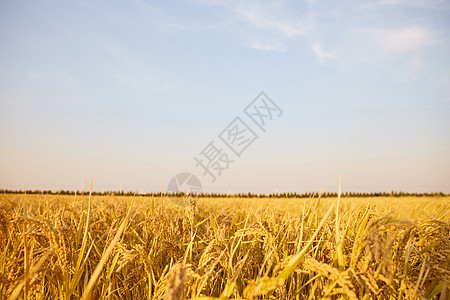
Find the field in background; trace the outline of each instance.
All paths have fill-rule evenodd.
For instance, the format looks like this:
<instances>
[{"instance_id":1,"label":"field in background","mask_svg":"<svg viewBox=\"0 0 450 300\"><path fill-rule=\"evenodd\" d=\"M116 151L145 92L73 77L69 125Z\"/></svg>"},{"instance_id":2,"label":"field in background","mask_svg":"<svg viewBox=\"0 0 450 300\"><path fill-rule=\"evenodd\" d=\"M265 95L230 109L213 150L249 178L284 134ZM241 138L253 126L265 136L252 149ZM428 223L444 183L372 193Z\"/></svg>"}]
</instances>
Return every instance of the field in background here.
<instances>
[{"instance_id":1,"label":"field in background","mask_svg":"<svg viewBox=\"0 0 450 300\"><path fill-rule=\"evenodd\" d=\"M41 299L131 299L175 299L209 297L226 298L317 299L448 299L450 280L450 197L403 197L298 199L224 198L177 199L144 197L80 196L2 194L0 198L0 299L36 298Z\"/></svg>"}]
</instances>

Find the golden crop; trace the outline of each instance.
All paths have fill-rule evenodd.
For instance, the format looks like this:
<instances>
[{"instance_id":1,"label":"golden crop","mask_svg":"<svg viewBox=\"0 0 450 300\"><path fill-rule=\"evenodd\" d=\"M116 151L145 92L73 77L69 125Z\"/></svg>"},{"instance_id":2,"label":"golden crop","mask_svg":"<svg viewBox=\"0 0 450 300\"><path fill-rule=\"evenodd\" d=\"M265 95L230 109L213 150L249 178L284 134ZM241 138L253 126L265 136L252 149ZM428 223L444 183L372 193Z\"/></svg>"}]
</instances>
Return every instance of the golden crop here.
<instances>
[{"instance_id":1,"label":"golden crop","mask_svg":"<svg viewBox=\"0 0 450 300\"><path fill-rule=\"evenodd\" d=\"M319 199L202 198L186 202L185 206L176 205L167 198L102 196L18 195L5 194L0 196L0 299L193 299L255 299L448 299L450 295L450 218L449 197L359 198Z\"/></svg>"}]
</instances>

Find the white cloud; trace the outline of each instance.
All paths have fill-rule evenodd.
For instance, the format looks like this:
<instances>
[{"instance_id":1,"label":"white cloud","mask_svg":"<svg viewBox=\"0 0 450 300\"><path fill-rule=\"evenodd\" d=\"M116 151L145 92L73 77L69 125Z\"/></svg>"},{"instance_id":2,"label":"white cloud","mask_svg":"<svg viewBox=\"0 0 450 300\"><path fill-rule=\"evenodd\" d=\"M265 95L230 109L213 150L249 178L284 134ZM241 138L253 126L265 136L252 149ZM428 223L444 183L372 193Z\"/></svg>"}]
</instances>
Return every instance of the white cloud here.
<instances>
[{"instance_id":1,"label":"white cloud","mask_svg":"<svg viewBox=\"0 0 450 300\"><path fill-rule=\"evenodd\" d=\"M307 30L307 26L299 20L290 19L278 18L270 11L268 7L264 7L264 6L246 3L241 4L233 8L233 12L240 17L240 18L256 28L263 30L275 31L283 35L283 36L290 37L298 35L304 35Z\"/></svg>"},{"instance_id":2,"label":"white cloud","mask_svg":"<svg viewBox=\"0 0 450 300\"><path fill-rule=\"evenodd\" d=\"M423 27L417 26L412 26L414 27L409 27L391 30L385 30L376 35L375 42L380 49L386 52L397 54L403 54L411 51L418 50L422 49L431 45L434 43L434 40L431 32Z\"/></svg>"},{"instance_id":3,"label":"white cloud","mask_svg":"<svg viewBox=\"0 0 450 300\"><path fill-rule=\"evenodd\" d=\"M264 2L256 1L242 1L220 0L197 0L196 3L223 7L233 14L235 17L251 26L254 29L272 32L279 34L285 37L291 37L301 35L305 35L308 29L308 25L304 18L296 16L290 16L283 2L284 1L268 1Z\"/></svg>"},{"instance_id":4,"label":"white cloud","mask_svg":"<svg viewBox=\"0 0 450 300\"><path fill-rule=\"evenodd\" d=\"M320 43L315 43L312 48L313 51L315 55L319 61L321 63L325 62L325 60L329 59L333 59L337 57L336 53L334 51L332 52L328 52L324 51Z\"/></svg>"},{"instance_id":5,"label":"white cloud","mask_svg":"<svg viewBox=\"0 0 450 300\"><path fill-rule=\"evenodd\" d=\"M216 7L222 10L221 15L226 16L219 24L220 29L231 33L239 37L243 46L262 51L266 51L287 52L289 44L299 37L306 37L311 29L309 14L307 11L303 12L298 11L294 14L286 0L273 0L265 1L249 0L245 1L233 0L187 0L197 4Z\"/></svg>"},{"instance_id":6,"label":"white cloud","mask_svg":"<svg viewBox=\"0 0 450 300\"><path fill-rule=\"evenodd\" d=\"M241 39L244 46L263 51L287 51L300 40L309 47L319 63L335 60L341 68L357 68L361 65L370 65L374 68L379 68L381 63L389 66L406 64L407 69L412 68L417 71L424 68L428 59L426 55L427 48L441 42L440 31L434 23L422 18L420 25L416 16L420 12L409 13L393 12L386 15L386 9L390 10L393 5L420 8L427 12L438 7L446 6L439 0L378 0L372 3L345 1L337 3L327 1L307 0L302 4L286 0L273 0L263 1L249 0L245 1L233 0L187 0L202 5L207 5L217 8L221 11L221 16L225 15L227 21L224 28ZM385 28L379 28L381 23Z\"/></svg>"}]
</instances>

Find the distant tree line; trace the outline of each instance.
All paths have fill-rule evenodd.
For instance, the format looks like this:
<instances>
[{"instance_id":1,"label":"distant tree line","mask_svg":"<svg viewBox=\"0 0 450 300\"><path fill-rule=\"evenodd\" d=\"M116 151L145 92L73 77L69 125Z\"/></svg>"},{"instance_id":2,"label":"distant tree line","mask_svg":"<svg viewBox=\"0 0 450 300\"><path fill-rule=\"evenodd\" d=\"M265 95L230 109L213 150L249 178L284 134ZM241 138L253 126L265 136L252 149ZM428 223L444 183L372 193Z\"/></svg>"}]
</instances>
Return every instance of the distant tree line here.
<instances>
[{"instance_id":1,"label":"distant tree line","mask_svg":"<svg viewBox=\"0 0 450 300\"><path fill-rule=\"evenodd\" d=\"M311 192L307 193L276 193L268 194L246 193L229 194L223 193L202 193L190 194L191 196L200 197L225 198L229 197L250 198L317 198L320 194L316 192ZM411 196L420 197L447 196L447 194L441 192L425 193L415 193L396 191L392 191L390 192L347 192L341 193L341 197L406 197ZM145 193L137 193L129 191L128 192L120 191L106 191L104 192L92 192L92 195L117 196L130 196L137 195L142 196L165 197L165 196L180 197L188 196L189 194L180 192L178 193L163 193L159 192ZM0 193L5 194L41 194L64 195L84 195L89 194L89 191L75 191L63 190L59 191L43 190L18 190L0 189ZM331 192L326 192L321 194L321 197L325 198L330 197L337 197L339 193Z\"/></svg>"}]
</instances>

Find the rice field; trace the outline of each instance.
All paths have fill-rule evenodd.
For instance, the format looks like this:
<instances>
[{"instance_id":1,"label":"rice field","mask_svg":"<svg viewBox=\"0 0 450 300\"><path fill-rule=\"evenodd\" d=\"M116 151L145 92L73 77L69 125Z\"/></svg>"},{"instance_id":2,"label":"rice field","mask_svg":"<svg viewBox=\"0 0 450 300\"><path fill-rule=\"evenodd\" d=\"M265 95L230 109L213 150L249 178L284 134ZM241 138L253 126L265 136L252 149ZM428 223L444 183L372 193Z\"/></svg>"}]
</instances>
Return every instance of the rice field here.
<instances>
[{"instance_id":1,"label":"rice field","mask_svg":"<svg viewBox=\"0 0 450 300\"><path fill-rule=\"evenodd\" d=\"M450 196L428 197L325 198L315 197L310 199L220 198L179 199L184 205L178 205L168 197L82 196L3 194L0 199L0 299L450 299Z\"/></svg>"}]
</instances>

